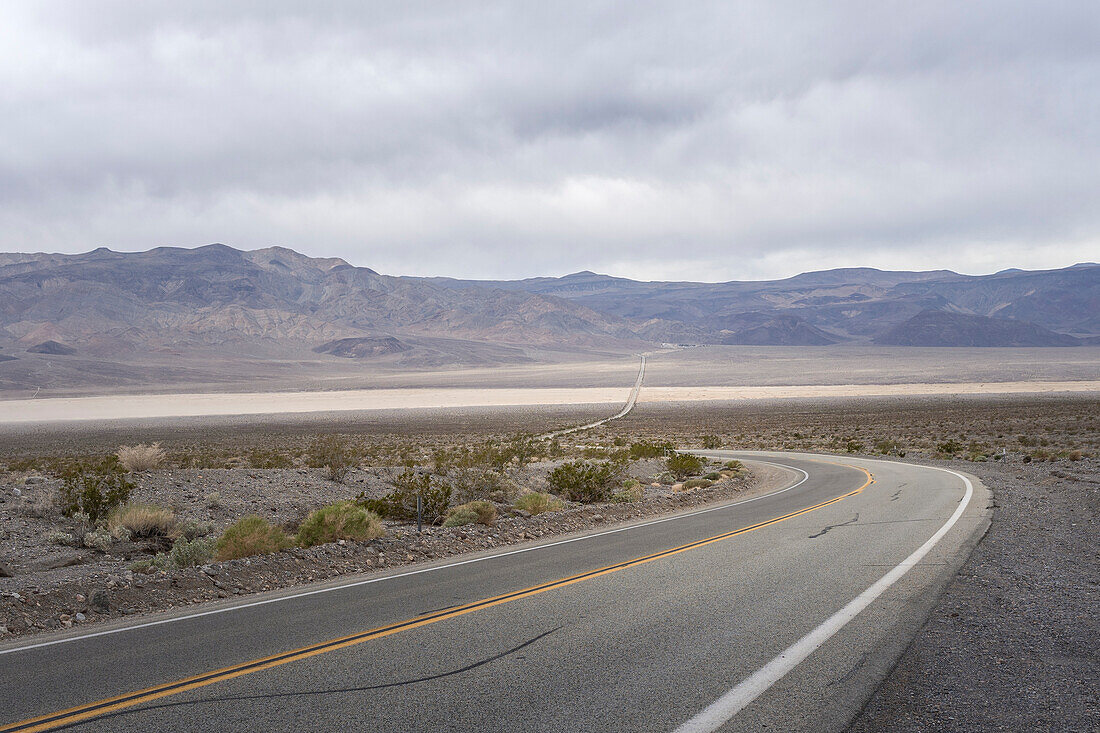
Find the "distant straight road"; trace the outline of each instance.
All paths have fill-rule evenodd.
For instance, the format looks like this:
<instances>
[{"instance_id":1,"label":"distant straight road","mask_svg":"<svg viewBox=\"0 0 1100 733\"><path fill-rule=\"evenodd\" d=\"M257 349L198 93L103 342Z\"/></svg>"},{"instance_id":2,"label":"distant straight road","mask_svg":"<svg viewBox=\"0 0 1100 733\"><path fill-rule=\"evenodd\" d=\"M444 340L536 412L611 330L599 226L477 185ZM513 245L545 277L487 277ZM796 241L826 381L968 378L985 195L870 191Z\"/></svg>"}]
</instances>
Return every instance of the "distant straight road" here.
<instances>
[{"instance_id":1,"label":"distant straight road","mask_svg":"<svg viewBox=\"0 0 1100 733\"><path fill-rule=\"evenodd\" d=\"M787 488L755 499L661 519L378 575L357 576L316 594L287 593L249 600L222 612L145 618L112 634L39 637L0 646L0 731L299 730L487 731L842 730L900 651L941 585L950 578L988 522L988 493L953 472L889 462L797 454L711 453L780 465L789 477Z\"/></svg>"}]
</instances>

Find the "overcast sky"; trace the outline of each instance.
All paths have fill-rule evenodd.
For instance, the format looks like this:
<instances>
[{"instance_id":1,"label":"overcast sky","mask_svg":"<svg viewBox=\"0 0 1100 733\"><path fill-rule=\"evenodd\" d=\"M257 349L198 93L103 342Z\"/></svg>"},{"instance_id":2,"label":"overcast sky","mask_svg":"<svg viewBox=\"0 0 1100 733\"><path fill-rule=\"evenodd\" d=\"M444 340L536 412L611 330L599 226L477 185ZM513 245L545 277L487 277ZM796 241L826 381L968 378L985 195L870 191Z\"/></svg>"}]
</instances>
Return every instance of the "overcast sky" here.
<instances>
[{"instance_id":1,"label":"overcast sky","mask_svg":"<svg viewBox=\"0 0 1100 733\"><path fill-rule=\"evenodd\" d=\"M648 279L755 279L839 266L990 272L1009 267L1044 268L1100 259L1100 2L988 2L594 2L224 2L9 2L0 5L0 251L134 250L221 242L244 249L281 245L390 273L499 278L562 274L583 269Z\"/></svg>"}]
</instances>

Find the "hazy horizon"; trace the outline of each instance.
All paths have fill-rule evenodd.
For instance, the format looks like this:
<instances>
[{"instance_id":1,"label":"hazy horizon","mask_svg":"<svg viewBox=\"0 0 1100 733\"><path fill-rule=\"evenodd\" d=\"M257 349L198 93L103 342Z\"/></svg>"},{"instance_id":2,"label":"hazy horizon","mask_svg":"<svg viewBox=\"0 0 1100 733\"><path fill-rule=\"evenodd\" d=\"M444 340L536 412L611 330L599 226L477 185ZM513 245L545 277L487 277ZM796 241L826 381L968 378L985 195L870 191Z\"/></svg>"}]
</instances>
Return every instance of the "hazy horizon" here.
<instances>
[{"instance_id":1,"label":"hazy horizon","mask_svg":"<svg viewBox=\"0 0 1100 733\"><path fill-rule=\"evenodd\" d=\"M60 255L77 256L103 249L120 254L136 254L162 248L194 250L209 246L221 245L244 252L260 251L273 248L287 249L315 259L341 259L351 266L370 269L382 274L397 277L415 277L478 281L508 281L545 278L559 278L586 273L622 279L629 279L641 282L688 282L706 284L717 284L733 282L765 282L785 280L802 275L846 269L869 269L884 272L930 272L943 270L966 276L977 277L1012 271L1036 272L1065 269L1082 266L1097 266L1098 262L1082 261L1042 268L1028 268L1009 266L994 271L966 272L940 267L923 270L894 270L864 265L839 266L831 268L793 271L789 274L775 277L725 280L687 279L671 280L633 278L622 274L583 267L573 271L531 275L519 278L462 277L446 273L419 273L387 272L368 264L351 261L347 258L334 255L312 254L280 245L243 249L224 242L211 242L206 244L192 245L166 245L137 249L116 249L105 245L78 252L44 251L7 251L0 254L27 255Z\"/></svg>"}]
</instances>

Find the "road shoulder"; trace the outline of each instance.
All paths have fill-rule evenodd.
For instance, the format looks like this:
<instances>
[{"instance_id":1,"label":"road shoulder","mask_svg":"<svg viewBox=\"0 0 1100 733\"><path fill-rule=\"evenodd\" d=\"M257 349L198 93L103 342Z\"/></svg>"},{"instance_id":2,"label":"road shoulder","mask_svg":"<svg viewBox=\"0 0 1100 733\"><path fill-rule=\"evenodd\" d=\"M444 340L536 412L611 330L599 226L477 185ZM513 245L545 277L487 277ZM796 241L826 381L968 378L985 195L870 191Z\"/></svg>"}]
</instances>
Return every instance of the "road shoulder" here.
<instances>
[{"instance_id":1,"label":"road shoulder","mask_svg":"<svg viewBox=\"0 0 1100 733\"><path fill-rule=\"evenodd\" d=\"M1100 551L1100 467L1089 460L1038 464L978 464L970 467L995 493L995 510L991 527L931 610L927 620L850 728L853 733L879 731L1094 730L1100 729L1100 654L1096 646L1100 625L1095 610L1100 604L1095 564Z\"/></svg>"}]
</instances>

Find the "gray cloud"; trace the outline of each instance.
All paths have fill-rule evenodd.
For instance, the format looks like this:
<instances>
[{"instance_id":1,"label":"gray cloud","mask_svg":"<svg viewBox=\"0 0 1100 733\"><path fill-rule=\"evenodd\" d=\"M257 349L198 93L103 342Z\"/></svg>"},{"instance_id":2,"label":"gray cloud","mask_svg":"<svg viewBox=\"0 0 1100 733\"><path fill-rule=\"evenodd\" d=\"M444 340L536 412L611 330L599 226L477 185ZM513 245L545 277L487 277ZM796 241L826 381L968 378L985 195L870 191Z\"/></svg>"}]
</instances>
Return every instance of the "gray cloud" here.
<instances>
[{"instance_id":1,"label":"gray cloud","mask_svg":"<svg viewBox=\"0 0 1100 733\"><path fill-rule=\"evenodd\" d=\"M221 241L244 249L279 244L396 273L507 277L591 269L647 278L731 279L789 275L807 269L856 264L902 268L947 267L972 272L1065 265L1100 253L1100 9L1091 2L1000 2L971 3L358 3L179 3L43 2L7 4L0 30L0 250L80 251L103 245L122 250Z\"/></svg>"}]
</instances>

